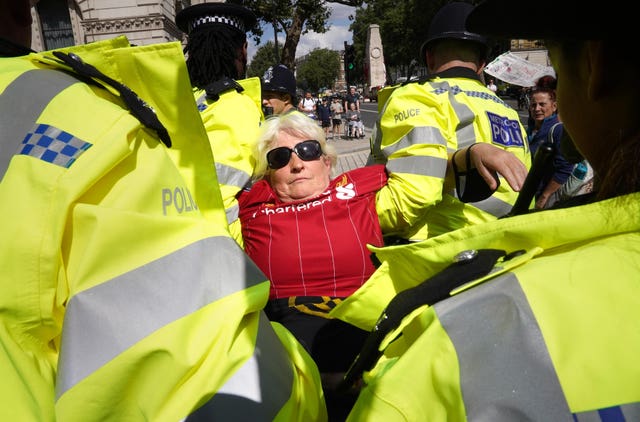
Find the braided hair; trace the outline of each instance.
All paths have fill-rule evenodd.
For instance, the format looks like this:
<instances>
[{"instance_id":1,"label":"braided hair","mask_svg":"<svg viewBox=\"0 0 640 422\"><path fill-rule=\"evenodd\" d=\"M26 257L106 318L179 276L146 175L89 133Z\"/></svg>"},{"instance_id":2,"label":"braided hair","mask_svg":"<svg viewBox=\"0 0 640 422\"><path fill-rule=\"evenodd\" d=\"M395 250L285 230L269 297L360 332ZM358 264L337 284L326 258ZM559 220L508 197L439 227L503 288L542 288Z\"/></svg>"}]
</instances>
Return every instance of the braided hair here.
<instances>
[{"instance_id":1,"label":"braided hair","mask_svg":"<svg viewBox=\"0 0 640 422\"><path fill-rule=\"evenodd\" d=\"M240 72L236 65L236 59L243 60L242 69L246 69L246 57L242 57L241 51L246 41L246 34L226 25L204 25L191 32L185 51L188 71L192 85L201 89L211 83L226 77L234 79L242 79L244 71Z\"/></svg>"}]
</instances>

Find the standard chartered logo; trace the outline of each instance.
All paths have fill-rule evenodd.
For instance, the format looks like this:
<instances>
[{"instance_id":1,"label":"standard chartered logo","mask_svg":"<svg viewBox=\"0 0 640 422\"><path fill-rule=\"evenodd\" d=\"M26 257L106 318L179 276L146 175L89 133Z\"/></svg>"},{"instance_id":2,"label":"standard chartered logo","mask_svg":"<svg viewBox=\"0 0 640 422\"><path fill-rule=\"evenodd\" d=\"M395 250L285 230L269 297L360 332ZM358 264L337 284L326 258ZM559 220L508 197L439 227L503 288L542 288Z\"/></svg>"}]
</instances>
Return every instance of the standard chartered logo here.
<instances>
[{"instance_id":1,"label":"standard chartered logo","mask_svg":"<svg viewBox=\"0 0 640 422\"><path fill-rule=\"evenodd\" d=\"M337 194L336 192L336 197L337 199L346 200L355 197L355 192L353 188L353 183L349 183L349 184L342 186L337 186L336 188Z\"/></svg>"}]
</instances>

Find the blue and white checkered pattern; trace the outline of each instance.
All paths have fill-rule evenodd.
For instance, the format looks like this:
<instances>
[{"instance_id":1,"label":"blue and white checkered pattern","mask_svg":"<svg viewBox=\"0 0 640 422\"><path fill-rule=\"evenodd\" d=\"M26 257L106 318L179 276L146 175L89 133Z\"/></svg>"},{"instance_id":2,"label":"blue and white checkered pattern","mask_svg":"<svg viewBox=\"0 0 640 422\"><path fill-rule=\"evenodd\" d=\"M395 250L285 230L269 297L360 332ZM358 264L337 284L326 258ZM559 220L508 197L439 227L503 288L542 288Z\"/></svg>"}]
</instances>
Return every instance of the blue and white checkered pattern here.
<instances>
[{"instance_id":1,"label":"blue and white checkered pattern","mask_svg":"<svg viewBox=\"0 0 640 422\"><path fill-rule=\"evenodd\" d=\"M449 90L456 95L460 93L465 93L467 96L472 97L481 98L486 100L490 100L508 107L505 102L496 95L484 92L474 91L466 91L462 90L459 86L455 85L448 89L444 88L438 88L432 91L437 94L442 94L448 92Z\"/></svg>"},{"instance_id":2,"label":"blue and white checkered pattern","mask_svg":"<svg viewBox=\"0 0 640 422\"><path fill-rule=\"evenodd\" d=\"M83 153L93 145L70 134L50 125L38 124L33 131L29 132L25 137L20 148L19 154L24 155L28 155L42 160L68 169L77 159Z\"/></svg>"},{"instance_id":3,"label":"blue and white checkered pattern","mask_svg":"<svg viewBox=\"0 0 640 422\"><path fill-rule=\"evenodd\" d=\"M199 26L205 24L213 24L211 23L223 24L231 26L241 31L242 32L246 32L245 24L243 20L236 16L217 15L215 16L202 16L195 19L189 23L189 31L193 30Z\"/></svg>"}]
</instances>

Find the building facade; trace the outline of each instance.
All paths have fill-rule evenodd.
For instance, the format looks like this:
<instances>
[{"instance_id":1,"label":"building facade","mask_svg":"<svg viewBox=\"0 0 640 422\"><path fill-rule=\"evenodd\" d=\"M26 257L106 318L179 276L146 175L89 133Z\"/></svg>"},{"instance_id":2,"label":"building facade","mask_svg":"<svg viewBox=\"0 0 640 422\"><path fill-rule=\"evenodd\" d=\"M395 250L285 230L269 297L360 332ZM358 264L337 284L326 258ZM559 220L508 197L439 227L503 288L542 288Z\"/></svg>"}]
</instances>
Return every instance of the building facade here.
<instances>
[{"instance_id":1,"label":"building facade","mask_svg":"<svg viewBox=\"0 0 640 422\"><path fill-rule=\"evenodd\" d=\"M73 0L40 0L32 10L33 23L32 48L37 51L47 50L92 42L112 38L119 35L126 35L132 44L145 45L162 42L181 40L184 34L175 26L175 16L178 11L192 4L202 3L204 0Z\"/></svg>"}]
</instances>

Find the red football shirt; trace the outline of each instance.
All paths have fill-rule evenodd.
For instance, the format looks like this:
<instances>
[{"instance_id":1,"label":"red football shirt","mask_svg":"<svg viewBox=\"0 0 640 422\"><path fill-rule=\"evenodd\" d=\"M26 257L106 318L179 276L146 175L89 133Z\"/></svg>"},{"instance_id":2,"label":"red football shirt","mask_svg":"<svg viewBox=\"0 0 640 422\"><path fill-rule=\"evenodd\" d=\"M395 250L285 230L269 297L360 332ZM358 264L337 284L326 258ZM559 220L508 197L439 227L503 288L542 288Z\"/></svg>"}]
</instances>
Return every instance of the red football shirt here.
<instances>
[{"instance_id":1,"label":"red football shirt","mask_svg":"<svg viewBox=\"0 0 640 422\"><path fill-rule=\"evenodd\" d=\"M383 240L375 205L375 193L388 182L383 164L351 170L333 179L325 192L313 199L287 203L279 201L270 185L264 180L257 182L250 190L242 192L239 199L242 233L246 252L271 281L270 299L295 296L322 296L345 297L350 295L368 279L375 269L365 244L383 246Z\"/></svg>"}]
</instances>

